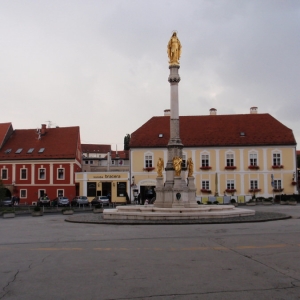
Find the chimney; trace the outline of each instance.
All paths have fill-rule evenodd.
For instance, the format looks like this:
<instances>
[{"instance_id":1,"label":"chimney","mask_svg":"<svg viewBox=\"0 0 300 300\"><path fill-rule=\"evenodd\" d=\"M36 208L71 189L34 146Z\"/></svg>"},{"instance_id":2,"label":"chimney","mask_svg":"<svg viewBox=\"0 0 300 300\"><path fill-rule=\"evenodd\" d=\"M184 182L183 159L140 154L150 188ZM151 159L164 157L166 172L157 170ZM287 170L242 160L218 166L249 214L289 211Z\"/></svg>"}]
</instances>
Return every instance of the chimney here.
<instances>
[{"instance_id":1,"label":"chimney","mask_svg":"<svg viewBox=\"0 0 300 300\"><path fill-rule=\"evenodd\" d=\"M41 130L41 135L44 135L46 132L46 124L42 124L41 127L42 125Z\"/></svg>"},{"instance_id":2,"label":"chimney","mask_svg":"<svg viewBox=\"0 0 300 300\"><path fill-rule=\"evenodd\" d=\"M164 116L170 116L171 112L171 110L169 109L165 109L164 112Z\"/></svg>"},{"instance_id":3,"label":"chimney","mask_svg":"<svg viewBox=\"0 0 300 300\"><path fill-rule=\"evenodd\" d=\"M210 115L217 115L217 110L214 108L212 108L208 111L210 111Z\"/></svg>"},{"instance_id":4,"label":"chimney","mask_svg":"<svg viewBox=\"0 0 300 300\"><path fill-rule=\"evenodd\" d=\"M251 107L250 110L250 114L257 114L258 112L258 107Z\"/></svg>"}]
</instances>

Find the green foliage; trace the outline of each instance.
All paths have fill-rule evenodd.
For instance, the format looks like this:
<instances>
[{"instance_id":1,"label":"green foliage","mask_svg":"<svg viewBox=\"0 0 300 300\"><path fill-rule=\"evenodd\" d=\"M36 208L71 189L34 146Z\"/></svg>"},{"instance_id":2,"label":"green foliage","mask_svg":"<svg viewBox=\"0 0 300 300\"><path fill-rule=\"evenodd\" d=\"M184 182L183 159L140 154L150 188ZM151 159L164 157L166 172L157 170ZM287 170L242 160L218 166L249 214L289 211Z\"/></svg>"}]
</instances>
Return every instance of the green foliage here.
<instances>
[{"instance_id":1,"label":"green foliage","mask_svg":"<svg viewBox=\"0 0 300 300\"><path fill-rule=\"evenodd\" d=\"M73 210L73 208L71 207L66 207L62 209L62 212L67 211Z\"/></svg>"},{"instance_id":2,"label":"green foliage","mask_svg":"<svg viewBox=\"0 0 300 300\"><path fill-rule=\"evenodd\" d=\"M126 136L124 138L124 150L129 150L129 145L131 136L130 138L130 134L126 134Z\"/></svg>"},{"instance_id":3,"label":"green foliage","mask_svg":"<svg viewBox=\"0 0 300 300\"><path fill-rule=\"evenodd\" d=\"M236 200L235 199L231 199L230 202L231 203L236 203Z\"/></svg>"},{"instance_id":4,"label":"green foliage","mask_svg":"<svg viewBox=\"0 0 300 300\"><path fill-rule=\"evenodd\" d=\"M101 209L102 208L102 204L96 204L95 207L97 209Z\"/></svg>"},{"instance_id":5,"label":"green foliage","mask_svg":"<svg viewBox=\"0 0 300 300\"><path fill-rule=\"evenodd\" d=\"M37 212L41 211L41 207L39 206L35 206L33 210L36 212Z\"/></svg>"},{"instance_id":6,"label":"green foliage","mask_svg":"<svg viewBox=\"0 0 300 300\"><path fill-rule=\"evenodd\" d=\"M0 201L4 199L6 191L5 192L5 188L1 179L0 180Z\"/></svg>"}]
</instances>

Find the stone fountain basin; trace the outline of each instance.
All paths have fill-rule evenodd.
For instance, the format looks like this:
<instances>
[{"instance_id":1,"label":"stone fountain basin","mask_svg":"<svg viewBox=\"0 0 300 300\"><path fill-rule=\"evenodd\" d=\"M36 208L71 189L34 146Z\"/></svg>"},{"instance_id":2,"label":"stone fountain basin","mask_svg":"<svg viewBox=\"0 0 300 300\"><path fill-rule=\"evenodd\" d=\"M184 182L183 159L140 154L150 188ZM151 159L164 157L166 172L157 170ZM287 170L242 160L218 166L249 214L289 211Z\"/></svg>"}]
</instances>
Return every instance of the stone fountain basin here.
<instances>
[{"instance_id":1,"label":"stone fountain basin","mask_svg":"<svg viewBox=\"0 0 300 300\"><path fill-rule=\"evenodd\" d=\"M253 210L237 208L232 205L217 205L201 206L197 208L157 208L152 205L144 206L119 206L114 209L105 209L103 212L103 219L110 220L186 220L193 219L216 218L220 218L237 217L254 215L255 211Z\"/></svg>"}]
</instances>

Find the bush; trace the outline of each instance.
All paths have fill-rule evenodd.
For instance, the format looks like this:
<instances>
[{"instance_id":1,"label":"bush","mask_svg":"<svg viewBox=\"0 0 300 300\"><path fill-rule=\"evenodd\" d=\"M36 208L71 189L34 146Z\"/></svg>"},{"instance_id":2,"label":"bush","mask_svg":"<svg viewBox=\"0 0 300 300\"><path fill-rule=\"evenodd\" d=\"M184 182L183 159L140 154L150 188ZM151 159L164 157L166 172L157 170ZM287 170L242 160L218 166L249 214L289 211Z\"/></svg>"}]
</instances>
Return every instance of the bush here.
<instances>
[{"instance_id":1,"label":"bush","mask_svg":"<svg viewBox=\"0 0 300 300\"><path fill-rule=\"evenodd\" d=\"M99 203L95 205L96 210L97 209L101 209L102 208L102 204L99 204Z\"/></svg>"},{"instance_id":2,"label":"bush","mask_svg":"<svg viewBox=\"0 0 300 300\"><path fill-rule=\"evenodd\" d=\"M35 206L33 210L33 211L37 212L41 211L41 207L39 206Z\"/></svg>"},{"instance_id":3,"label":"bush","mask_svg":"<svg viewBox=\"0 0 300 300\"><path fill-rule=\"evenodd\" d=\"M218 205L219 203L217 200L213 202L213 204Z\"/></svg>"},{"instance_id":4,"label":"bush","mask_svg":"<svg viewBox=\"0 0 300 300\"><path fill-rule=\"evenodd\" d=\"M235 199L231 199L230 202L230 203L234 203L232 204L236 203L236 200Z\"/></svg>"},{"instance_id":5,"label":"bush","mask_svg":"<svg viewBox=\"0 0 300 300\"><path fill-rule=\"evenodd\" d=\"M207 202L208 205L212 205L213 203L210 201Z\"/></svg>"}]
</instances>

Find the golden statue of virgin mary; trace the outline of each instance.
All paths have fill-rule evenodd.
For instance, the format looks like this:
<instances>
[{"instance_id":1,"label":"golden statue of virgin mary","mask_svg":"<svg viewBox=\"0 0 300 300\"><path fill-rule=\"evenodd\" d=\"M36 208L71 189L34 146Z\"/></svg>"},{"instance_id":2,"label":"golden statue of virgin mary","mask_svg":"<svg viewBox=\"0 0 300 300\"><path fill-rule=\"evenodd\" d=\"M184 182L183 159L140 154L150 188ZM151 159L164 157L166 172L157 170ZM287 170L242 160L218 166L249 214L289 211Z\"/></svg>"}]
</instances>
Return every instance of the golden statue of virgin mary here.
<instances>
[{"instance_id":1,"label":"golden statue of virgin mary","mask_svg":"<svg viewBox=\"0 0 300 300\"><path fill-rule=\"evenodd\" d=\"M167 51L169 59L169 64L172 65L179 65L179 61L182 50L181 44L178 38L177 37L177 33L175 32L173 32L172 36L168 42Z\"/></svg>"}]
</instances>

